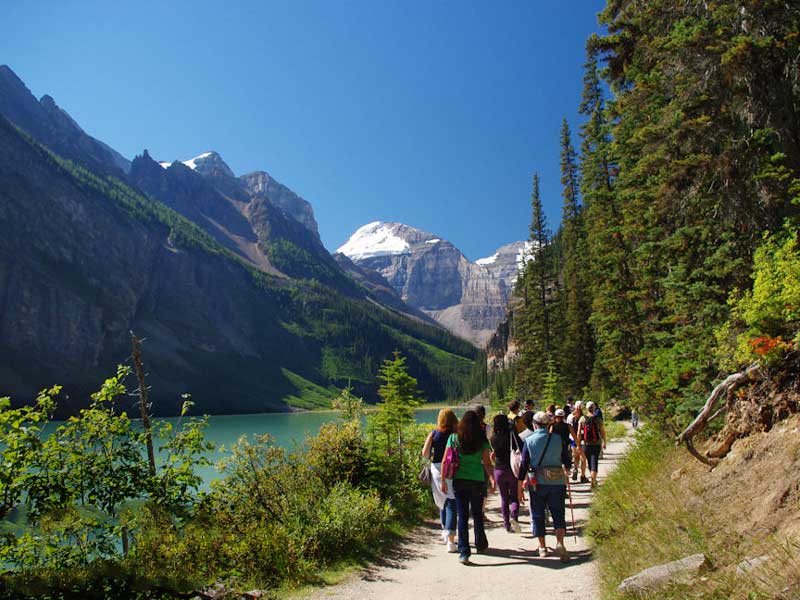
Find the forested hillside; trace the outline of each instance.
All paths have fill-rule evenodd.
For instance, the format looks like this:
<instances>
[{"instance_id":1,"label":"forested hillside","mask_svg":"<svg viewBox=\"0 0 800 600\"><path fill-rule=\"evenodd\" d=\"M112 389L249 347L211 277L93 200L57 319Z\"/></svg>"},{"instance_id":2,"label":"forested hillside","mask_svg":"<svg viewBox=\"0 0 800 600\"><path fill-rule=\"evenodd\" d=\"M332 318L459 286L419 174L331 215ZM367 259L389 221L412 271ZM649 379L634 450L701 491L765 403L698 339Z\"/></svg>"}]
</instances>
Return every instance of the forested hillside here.
<instances>
[{"instance_id":1,"label":"forested hillside","mask_svg":"<svg viewBox=\"0 0 800 600\"><path fill-rule=\"evenodd\" d=\"M543 242L517 287L513 331L519 345L515 391L522 396L540 393L549 363L555 367L561 396L590 393L600 399L620 398L676 428L701 405L714 379L756 357L777 355L793 347L798 324L797 218L800 201L800 8L786 1L690 3L662 0L642 2L610 0L599 18L608 33L589 38L577 145L565 120L562 131L563 214L560 229L552 236L543 217L537 175L533 183L531 240Z\"/></svg>"}]
</instances>

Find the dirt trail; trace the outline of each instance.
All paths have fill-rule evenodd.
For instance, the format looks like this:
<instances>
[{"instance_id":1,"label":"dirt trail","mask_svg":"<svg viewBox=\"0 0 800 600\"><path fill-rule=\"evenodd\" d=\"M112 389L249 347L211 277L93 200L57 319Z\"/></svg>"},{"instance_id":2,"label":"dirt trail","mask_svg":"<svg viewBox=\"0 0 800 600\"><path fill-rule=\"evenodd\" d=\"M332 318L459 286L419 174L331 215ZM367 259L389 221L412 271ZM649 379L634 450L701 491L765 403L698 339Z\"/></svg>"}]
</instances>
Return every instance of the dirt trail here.
<instances>
[{"instance_id":1,"label":"dirt trail","mask_svg":"<svg viewBox=\"0 0 800 600\"><path fill-rule=\"evenodd\" d=\"M448 554L441 540L439 522L431 521L416 529L401 543L387 552L381 560L338 585L315 590L305 598L310 600L369 599L392 600L457 598L461 600L511 598L528 588L531 597L591 599L599 596L596 590L597 576L587 543L582 534L582 525L587 520L592 495L587 484L572 484L573 503L578 532L577 543L572 535L570 515L567 507L568 536L566 543L572 560L564 565L556 556L541 558L534 556L532 550L538 546L531 534L528 503L521 509L522 534L507 533L503 527L498 494L489 495L486 529L490 547L486 554L472 554L470 565L460 565L457 554ZM615 440L609 444L599 468L601 482L627 449L628 440ZM547 546L555 547L555 536L547 535Z\"/></svg>"}]
</instances>

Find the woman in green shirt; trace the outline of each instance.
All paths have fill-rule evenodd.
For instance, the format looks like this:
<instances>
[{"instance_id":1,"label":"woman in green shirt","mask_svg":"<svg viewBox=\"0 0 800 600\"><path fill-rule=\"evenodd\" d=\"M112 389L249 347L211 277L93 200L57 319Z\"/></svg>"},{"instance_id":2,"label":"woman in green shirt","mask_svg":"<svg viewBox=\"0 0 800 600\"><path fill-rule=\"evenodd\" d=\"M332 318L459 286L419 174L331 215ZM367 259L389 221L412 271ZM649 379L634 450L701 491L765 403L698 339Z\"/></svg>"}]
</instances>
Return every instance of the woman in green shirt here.
<instances>
[{"instance_id":1,"label":"woman in green shirt","mask_svg":"<svg viewBox=\"0 0 800 600\"><path fill-rule=\"evenodd\" d=\"M458 424L457 432L451 435L448 441L448 446L457 448L459 456L459 465L453 480L453 484L456 501L459 560L465 564L469 562L470 550L468 532L470 512L472 515L476 552L480 553L488 549L488 541L485 534L483 519L484 482L489 481L490 492L494 492L495 485L490 458L490 446L480 425L480 419L475 411L467 410ZM446 493L448 484L442 479L442 490Z\"/></svg>"}]
</instances>

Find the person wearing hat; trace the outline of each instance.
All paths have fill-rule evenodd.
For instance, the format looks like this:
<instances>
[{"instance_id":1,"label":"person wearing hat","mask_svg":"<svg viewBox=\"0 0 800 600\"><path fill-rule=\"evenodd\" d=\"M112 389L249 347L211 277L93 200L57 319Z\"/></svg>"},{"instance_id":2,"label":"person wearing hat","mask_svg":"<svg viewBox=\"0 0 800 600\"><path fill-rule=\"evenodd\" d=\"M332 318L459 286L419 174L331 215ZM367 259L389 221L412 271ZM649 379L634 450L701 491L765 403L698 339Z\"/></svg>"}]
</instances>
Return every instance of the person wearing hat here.
<instances>
[{"instance_id":1,"label":"person wearing hat","mask_svg":"<svg viewBox=\"0 0 800 600\"><path fill-rule=\"evenodd\" d=\"M566 422L570 426L573 433L573 440L569 443L572 449L573 463L571 477L573 481L577 480L579 468L581 474L580 483L586 483L589 481L586 476L587 462L579 439L577 435L578 425L580 420L583 416L583 404L580 400L575 403L573 412L568 415Z\"/></svg>"},{"instance_id":2,"label":"person wearing hat","mask_svg":"<svg viewBox=\"0 0 800 600\"><path fill-rule=\"evenodd\" d=\"M561 462L562 445L561 436L550 433L549 428L551 419L546 412L536 412L533 418L534 431L524 442L522 452L522 464L519 472L518 493L519 503L525 503L524 482L528 477L528 488L530 493L532 533L538 540L538 557L545 557L549 553L545 538L545 510L549 510L552 517L557 541L555 551L563 563L570 559L564 544L566 526L565 509L566 487L566 479Z\"/></svg>"},{"instance_id":3,"label":"person wearing hat","mask_svg":"<svg viewBox=\"0 0 800 600\"><path fill-rule=\"evenodd\" d=\"M599 461L601 450L606 448L606 435L602 419L597 416L596 411L596 404L591 401L587 403L587 414L580 418L578 426L578 437L583 447L583 452L588 463L591 479L591 488L597 487L597 474Z\"/></svg>"},{"instance_id":4,"label":"person wearing hat","mask_svg":"<svg viewBox=\"0 0 800 600\"><path fill-rule=\"evenodd\" d=\"M555 434L560 436L562 441L562 463L567 472L571 469L573 458L570 446L570 437L577 438L577 432L565 421L566 415L564 409L560 408L554 410L554 420L550 427L550 431Z\"/></svg>"}]
</instances>

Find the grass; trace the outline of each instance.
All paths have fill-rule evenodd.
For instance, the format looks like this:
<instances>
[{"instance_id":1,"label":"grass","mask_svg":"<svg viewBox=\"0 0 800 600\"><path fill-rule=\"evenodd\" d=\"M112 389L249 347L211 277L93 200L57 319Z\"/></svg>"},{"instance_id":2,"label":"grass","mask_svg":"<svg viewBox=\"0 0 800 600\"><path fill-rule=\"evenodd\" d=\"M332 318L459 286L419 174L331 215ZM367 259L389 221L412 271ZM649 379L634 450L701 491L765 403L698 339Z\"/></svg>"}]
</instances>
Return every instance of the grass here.
<instances>
[{"instance_id":1,"label":"grass","mask_svg":"<svg viewBox=\"0 0 800 600\"><path fill-rule=\"evenodd\" d=\"M618 421L610 421L604 424L607 439L612 440L622 438L627 436L627 429L623 423Z\"/></svg>"},{"instance_id":2,"label":"grass","mask_svg":"<svg viewBox=\"0 0 800 600\"><path fill-rule=\"evenodd\" d=\"M331 400L338 395L338 390L334 388L325 388L316 384L285 368L281 368L282 372L295 388L295 393L286 396L282 399L289 405L296 408L309 409L331 409Z\"/></svg>"},{"instance_id":3,"label":"grass","mask_svg":"<svg viewBox=\"0 0 800 600\"><path fill-rule=\"evenodd\" d=\"M747 508L723 499L710 510L697 510L708 505L705 494L713 499L713 490L706 490L707 471L695 467L687 453L659 434L645 427L637 431L635 444L596 494L588 527L600 573L602 599L627 598L615 590L622 580L649 567L679 559L695 553L704 553L712 563L711 570L688 585L674 585L637 597L662 600L703 599L759 600L769 598L796 598L800 569L800 545L768 539L749 539L731 535L731 528L724 525ZM766 552L771 558L767 563L746 576L736 575L736 566L746 557L760 556ZM680 468L680 476L672 476Z\"/></svg>"}]
</instances>

